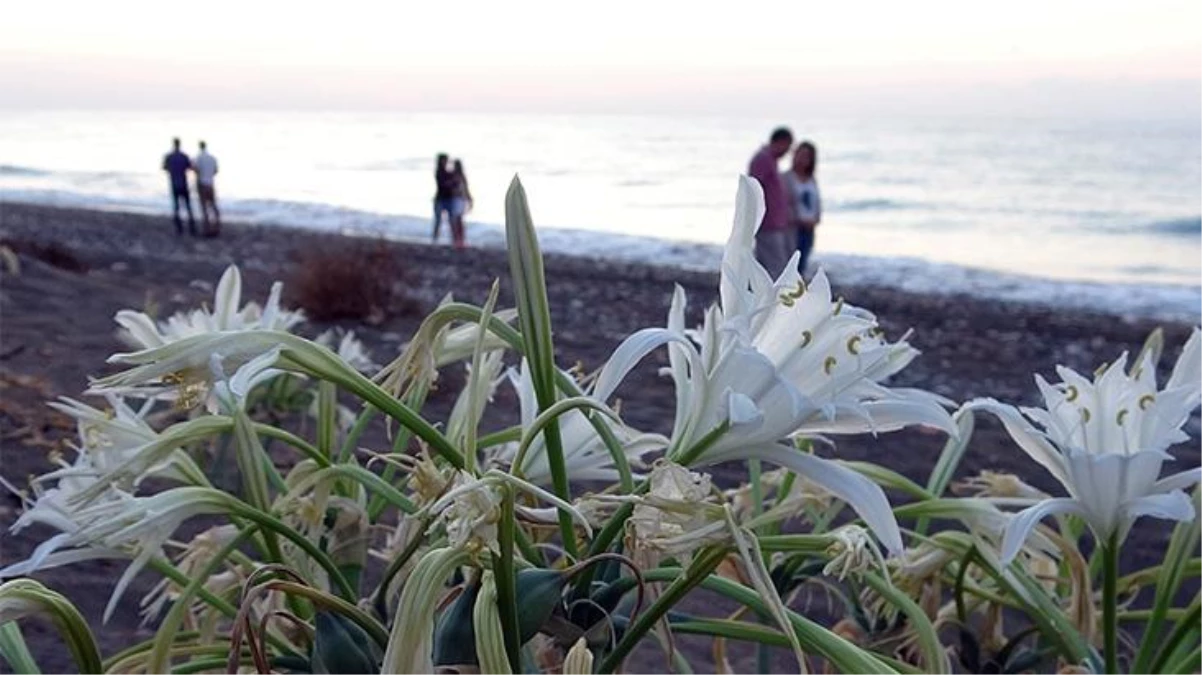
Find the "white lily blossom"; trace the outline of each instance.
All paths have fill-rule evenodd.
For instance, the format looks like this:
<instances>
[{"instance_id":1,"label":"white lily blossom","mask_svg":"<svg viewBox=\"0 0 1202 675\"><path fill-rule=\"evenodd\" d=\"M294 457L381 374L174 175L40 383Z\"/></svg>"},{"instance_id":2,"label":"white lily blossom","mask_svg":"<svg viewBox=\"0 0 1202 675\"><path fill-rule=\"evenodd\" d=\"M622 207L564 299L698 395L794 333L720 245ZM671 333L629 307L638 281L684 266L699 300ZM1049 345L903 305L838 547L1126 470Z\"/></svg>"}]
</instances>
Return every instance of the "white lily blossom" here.
<instances>
[{"instance_id":1,"label":"white lily blossom","mask_svg":"<svg viewBox=\"0 0 1202 675\"><path fill-rule=\"evenodd\" d=\"M0 571L0 578L31 573L36 570L101 557L134 557L118 581L103 616L107 621L130 582L152 557L160 555L163 546L183 521L194 516L228 512L228 496L210 488L188 486L170 489L147 497L135 497L118 492L114 498L92 503L85 508L76 509L73 517L76 527L43 543L30 559L11 565ZM52 544L55 550L42 552Z\"/></svg>"},{"instance_id":2,"label":"white lily blossom","mask_svg":"<svg viewBox=\"0 0 1202 675\"><path fill-rule=\"evenodd\" d=\"M613 457L589 420L581 410L573 409L558 417L564 460L570 481L617 482L619 475L613 463ZM644 468L643 456L666 445L667 440L658 435L640 433L624 425L607 422L633 469ZM507 376L518 396L522 429L530 428L540 411L527 360L523 359L519 369L508 369ZM521 475L535 485L549 486L553 483L544 439L541 433L531 444L522 460ZM518 443L508 443L497 447L486 459L488 464L507 468L516 458Z\"/></svg>"},{"instance_id":3,"label":"white lily blossom","mask_svg":"<svg viewBox=\"0 0 1202 675\"><path fill-rule=\"evenodd\" d=\"M753 256L754 234L764 214L762 189L755 180L741 177L733 229L724 252L720 285L720 305L709 308L700 331L685 331L685 291L676 287L666 329L645 329L634 334L621 344L597 378L594 396L606 401L635 364L651 351L666 344L677 397L674 431L667 457L696 467L725 461L757 458L787 467L810 478L853 506L894 554L902 549L901 535L883 491L871 481L839 465L799 451L779 442L791 436L892 431L910 425L927 425L957 433L942 398L921 390L888 388L880 382L901 370L919 353L904 341L886 342L872 313L831 298L830 284L821 270L807 286L792 261L775 282Z\"/></svg>"},{"instance_id":4,"label":"white lily blossom","mask_svg":"<svg viewBox=\"0 0 1202 675\"><path fill-rule=\"evenodd\" d=\"M136 412L119 397L108 396L111 410L103 411L66 397L48 405L78 420L79 442L73 448L76 453L75 461L68 463L57 453L50 458L57 468L31 480L32 500L9 486L26 501L26 508L9 529L14 533L36 523L52 527L60 532L40 544L26 561L15 563L0 571L0 578L95 557L121 557L119 553L101 547L85 552L59 550L71 546L72 537L88 529L96 518L89 509L80 508L84 502L97 505L123 502L132 497L132 493L144 478L155 477L184 481L204 474L182 450L167 448L162 459L151 463L144 471L133 477L113 481L112 473L132 460L143 450L160 442L161 437L143 419L150 407L149 403Z\"/></svg>"},{"instance_id":5,"label":"white lily blossom","mask_svg":"<svg viewBox=\"0 0 1202 675\"><path fill-rule=\"evenodd\" d=\"M1046 499L1015 515L1007 526L1002 548L1002 560L1011 561L1040 519L1058 513L1079 515L1087 521L1099 542L1107 542L1115 535L1121 543L1134 520L1144 515L1178 521L1197 517L1194 508L1183 489L1202 480L1202 469L1192 469L1160 479L1163 464L1172 459L1166 449L1189 438L1180 428L1202 400L1202 338L1195 328L1163 389L1157 388L1155 357L1148 351L1128 374L1126 352L1091 381L1070 369L1059 366L1060 383L1052 385L1036 374L1036 382L1044 400L1044 408L1015 408L992 399L978 399L966 404L969 408L989 411L998 417L1017 444L1064 486L1070 497Z\"/></svg>"},{"instance_id":6,"label":"white lily blossom","mask_svg":"<svg viewBox=\"0 0 1202 675\"><path fill-rule=\"evenodd\" d=\"M343 331L339 329L330 329L320 334L315 340L316 343L331 349L345 362L360 372L369 375L378 371L381 367L373 361L370 354L364 345L355 335L354 331Z\"/></svg>"},{"instance_id":7,"label":"white lily blossom","mask_svg":"<svg viewBox=\"0 0 1202 675\"><path fill-rule=\"evenodd\" d=\"M131 346L140 349L159 347L184 338L205 333L258 329L287 331L304 319L302 312L280 309L282 283L273 283L266 306L262 307L252 301L241 307L242 279L238 267L232 264L224 272L216 289L213 310L199 309L188 312L178 312L164 321L156 322L147 314L130 310L120 310L114 319L122 328L119 336Z\"/></svg>"},{"instance_id":8,"label":"white lily blossom","mask_svg":"<svg viewBox=\"0 0 1202 675\"><path fill-rule=\"evenodd\" d=\"M436 515L436 524L440 523L444 526L451 548L475 554L487 550L499 553L498 529L504 497L502 490L512 488L547 502L568 512L577 523L591 536L591 527L584 515L571 504L526 481L496 470L489 471L478 477L459 469L454 475L445 493L427 507L429 512Z\"/></svg>"},{"instance_id":9,"label":"white lily blossom","mask_svg":"<svg viewBox=\"0 0 1202 675\"><path fill-rule=\"evenodd\" d=\"M627 523L628 541L632 550L642 554L644 565L651 567L658 563L658 554L681 556L687 560L689 554L711 543L729 541L731 534L721 506L717 501L711 478L708 474L691 471L677 464L661 459L653 465L649 478L649 490L645 496L633 498L635 505Z\"/></svg>"},{"instance_id":10,"label":"white lily blossom","mask_svg":"<svg viewBox=\"0 0 1202 675\"><path fill-rule=\"evenodd\" d=\"M161 437L144 419L153 407L154 401L150 399L135 411L122 397L110 394L105 397L110 409L101 410L65 396L47 405L77 420L79 440L75 447L80 456L75 466L63 468L39 477L38 481L43 482L69 474L102 475L124 464L135 456L144 448L159 441ZM162 461L150 466L138 480L145 477L160 477L184 481L202 473L188 455L182 451L171 453Z\"/></svg>"}]
</instances>

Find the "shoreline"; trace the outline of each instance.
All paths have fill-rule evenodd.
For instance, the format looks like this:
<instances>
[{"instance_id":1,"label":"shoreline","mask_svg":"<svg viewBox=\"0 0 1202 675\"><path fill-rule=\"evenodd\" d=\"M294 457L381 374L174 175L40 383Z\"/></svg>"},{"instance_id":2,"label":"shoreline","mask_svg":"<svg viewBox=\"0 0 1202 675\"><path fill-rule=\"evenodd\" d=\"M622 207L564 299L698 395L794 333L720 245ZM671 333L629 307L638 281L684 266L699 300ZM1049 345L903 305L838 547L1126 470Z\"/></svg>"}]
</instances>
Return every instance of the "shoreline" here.
<instances>
[{"instance_id":1,"label":"shoreline","mask_svg":"<svg viewBox=\"0 0 1202 675\"><path fill-rule=\"evenodd\" d=\"M890 289L911 293L942 296L950 302L963 295L980 300L1071 311L1083 311L1131 320L1151 320L1197 324L1202 322L1202 278L1197 286L1181 284L1088 281L1045 277L915 258L819 252L815 258L837 287ZM622 268L633 265L675 270L684 275L716 274L721 258L721 244L542 226L539 232L543 254L595 262ZM397 244L439 248L428 240L429 220L414 216L381 214L340 207L312 204L329 218L344 218L343 223L335 229L313 222L251 221L235 218L224 224L233 228L255 230L262 228L295 233L376 239L381 237ZM133 210L122 204L82 207L0 199L0 209L61 211L101 214L159 222L170 228L170 215L152 210ZM501 225L467 221L469 249L497 251L504 249L504 231ZM588 252L581 250L581 243L590 236ZM818 269L812 263L807 277Z\"/></svg>"}]
</instances>

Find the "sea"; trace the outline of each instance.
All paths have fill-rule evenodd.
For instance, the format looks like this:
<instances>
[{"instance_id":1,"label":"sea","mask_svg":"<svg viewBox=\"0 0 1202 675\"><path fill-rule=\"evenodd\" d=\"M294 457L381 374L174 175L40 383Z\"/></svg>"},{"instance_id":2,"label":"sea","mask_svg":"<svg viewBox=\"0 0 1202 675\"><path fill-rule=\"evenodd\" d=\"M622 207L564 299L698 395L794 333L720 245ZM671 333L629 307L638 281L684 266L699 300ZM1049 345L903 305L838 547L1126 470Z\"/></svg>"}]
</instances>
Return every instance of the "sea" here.
<instances>
[{"instance_id":1,"label":"sea","mask_svg":"<svg viewBox=\"0 0 1202 675\"><path fill-rule=\"evenodd\" d=\"M365 112L141 111L0 111L0 200L169 215L168 186L160 161L177 135L190 155L203 138L221 165L216 188L225 219L418 240L430 239L434 157L440 151L462 160L475 201L467 220L470 245L503 246L504 194L514 174L521 176L544 250L715 270L732 220L738 176L773 127L784 124L819 148L818 179L825 207L812 262L825 267L835 283L885 285L918 292L971 295L1198 323L1202 314L1202 128L1197 119L1155 120L952 118L895 118L886 110L871 118L809 119L802 111L773 118Z\"/></svg>"}]
</instances>

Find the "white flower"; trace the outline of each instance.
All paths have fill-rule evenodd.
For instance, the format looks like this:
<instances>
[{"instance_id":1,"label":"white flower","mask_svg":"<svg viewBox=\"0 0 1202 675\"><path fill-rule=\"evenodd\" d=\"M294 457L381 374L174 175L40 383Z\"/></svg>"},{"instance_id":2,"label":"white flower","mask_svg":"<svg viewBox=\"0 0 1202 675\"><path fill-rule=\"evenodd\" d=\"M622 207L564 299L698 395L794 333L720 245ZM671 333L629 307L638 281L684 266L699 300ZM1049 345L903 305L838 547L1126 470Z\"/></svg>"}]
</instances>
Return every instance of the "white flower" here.
<instances>
[{"instance_id":1,"label":"white flower","mask_svg":"<svg viewBox=\"0 0 1202 675\"><path fill-rule=\"evenodd\" d=\"M145 313L128 310L120 310L114 319L123 328L119 335L125 342L138 349L148 349L165 345L187 337L206 333L256 329L286 331L304 319L300 311L282 310L279 305L282 286L279 281L273 284L266 307L262 308L252 302L240 308L242 281L238 266L230 265L222 276L216 290L213 310L202 309L177 313L166 320L157 323Z\"/></svg>"},{"instance_id":2,"label":"white flower","mask_svg":"<svg viewBox=\"0 0 1202 675\"><path fill-rule=\"evenodd\" d=\"M566 469L570 481L592 481L614 483L619 475L613 463L613 457L589 420L581 410L573 409L558 417L558 421ZM643 468L642 458L646 453L664 446L666 441L662 436L639 433L621 424L606 421L631 465L636 468ZM519 370L508 369L507 376L518 395L522 428L527 430L534 422L540 412L527 361L523 359ZM535 485L548 486L553 482L544 439L541 433L530 445L520 467L521 475ZM491 465L508 467L516 458L518 443L509 443L497 447L487 459Z\"/></svg>"},{"instance_id":3,"label":"white flower","mask_svg":"<svg viewBox=\"0 0 1202 675\"><path fill-rule=\"evenodd\" d=\"M461 470L456 472L445 494L428 506L429 512L437 516L437 522L444 525L451 548L475 553L485 550L500 552L497 537L504 496L501 490L513 488L550 503L566 511L591 535L591 527L583 514L573 506L550 493L526 481L496 470L489 471L477 478Z\"/></svg>"},{"instance_id":4,"label":"white flower","mask_svg":"<svg viewBox=\"0 0 1202 675\"><path fill-rule=\"evenodd\" d=\"M366 374L372 374L379 370L380 366L373 361L369 353L360 340L355 337L354 331L342 331L342 329L331 329L324 332L317 337L315 342L333 350L343 361L360 372Z\"/></svg>"},{"instance_id":5,"label":"white flower","mask_svg":"<svg viewBox=\"0 0 1202 675\"><path fill-rule=\"evenodd\" d=\"M823 574L834 576L841 581L850 575L857 575L876 567L885 568L884 558L866 531L861 527L854 525L847 525L830 533L836 539L827 549L830 560L823 570Z\"/></svg>"},{"instance_id":6,"label":"white flower","mask_svg":"<svg viewBox=\"0 0 1202 675\"><path fill-rule=\"evenodd\" d=\"M115 354L109 357L108 362L134 366L127 370L93 381L88 394L106 394L113 393L134 397L174 400L179 408L191 408L203 403L210 403L213 384L222 376L214 367L213 356L217 357L222 371L236 370L248 362L279 346L285 333L257 330L204 333L180 339L161 346L130 353Z\"/></svg>"},{"instance_id":7,"label":"white flower","mask_svg":"<svg viewBox=\"0 0 1202 675\"><path fill-rule=\"evenodd\" d=\"M709 474L694 472L662 458L654 464L650 473L648 494L635 500L635 506L626 524L632 548L650 550L669 555L685 556L708 544L730 540L730 533L721 505L717 503Z\"/></svg>"},{"instance_id":8,"label":"white flower","mask_svg":"<svg viewBox=\"0 0 1202 675\"><path fill-rule=\"evenodd\" d=\"M644 329L622 343L599 375L593 395L606 401L635 363L655 348L666 344L677 395L674 431L667 457L696 467L732 460L758 458L785 466L814 480L856 509L893 553L902 550L901 536L883 491L871 481L843 467L779 444L787 436L892 431L915 423L957 432L941 398L920 390L887 388L879 382L903 369L918 353L904 341L886 342L872 313L832 299L827 277L821 270L807 287L792 263L775 282L753 256L754 233L763 215L763 192L756 181L743 177L740 184L734 227L724 253L720 285L721 305L709 308L700 331L685 331L685 293L676 288L666 329Z\"/></svg>"},{"instance_id":9,"label":"white flower","mask_svg":"<svg viewBox=\"0 0 1202 675\"><path fill-rule=\"evenodd\" d=\"M210 369L213 380L213 387L206 399L206 406L211 413L219 412L217 402L221 401L231 410L245 407L247 398L254 387L285 372L273 367L281 353L280 347L276 347L256 357L238 367L233 376L227 377L223 368L221 356L216 353L210 355Z\"/></svg>"},{"instance_id":10,"label":"white flower","mask_svg":"<svg viewBox=\"0 0 1202 675\"><path fill-rule=\"evenodd\" d=\"M1037 375L1035 379L1044 399L1044 407L1016 409L991 399L977 399L966 406L986 410L998 416L1016 443L1064 485L1070 497L1048 499L1017 514L1007 528L1002 548L1003 561L1011 561L1036 524L1046 515L1071 512L1084 518L1102 544L1115 534L1121 542L1135 519L1142 516L1188 521L1197 515L1183 488L1202 480L1202 469L1193 469L1160 479L1163 463L1172 459L1167 447L1189 439L1180 428L1202 399L1202 340L1198 329L1194 329L1164 388L1158 390L1155 378L1156 361L1151 352L1146 352L1130 374L1126 373L1127 353L1099 373L1092 382L1066 367L1057 368L1062 382L1053 386Z\"/></svg>"},{"instance_id":11,"label":"white flower","mask_svg":"<svg viewBox=\"0 0 1202 675\"><path fill-rule=\"evenodd\" d=\"M439 515L439 520L444 524L450 547L472 551L487 550L499 552L497 537L503 498L495 485L475 479L461 470L456 476L452 485L450 499Z\"/></svg>"},{"instance_id":12,"label":"white flower","mask_svg":"<svg viewBox=\"0 0 1202 675\"><path fill-rule=\"evenodd\" d=\"M136 575L154 556L160 555L162 547L183 521L197 515L225 513L229 508L229 497L215 489L189 486L170 489L147 497L133 497L118 492L114 497L76 510L74 516L77 527L43 543L30 559L0 570L0 577L28 574L36 570L98 557L123 557L132 553L134 559L119 579L104 613L104 621L108 619L125 590ZM56 549L53 553L41 550L52 545Z\"/></svg>"},{"instance_id":13,"label":"white flower","mask_svg":"<svg viewBox=\"0 0 1202 675\"><path fill-rule=\"evenodd\" d=\"M121 397L109 394L105 397L110 406L109 410L100 410L78 401L65 397L47 404L75 419L78 427L79 442L76 448L80 456L75 465L41 476L40 482L66 475L103 475L126 463L146 447L161 440L161 435L146 422L145 418L153 406L153 400L148 401L136 412ZM136 478L134 485L145 477L162 477L183 481L202 473L186 453L173 451L162 461L148 467L144 474Z\"/></svg>"}]
</instances>

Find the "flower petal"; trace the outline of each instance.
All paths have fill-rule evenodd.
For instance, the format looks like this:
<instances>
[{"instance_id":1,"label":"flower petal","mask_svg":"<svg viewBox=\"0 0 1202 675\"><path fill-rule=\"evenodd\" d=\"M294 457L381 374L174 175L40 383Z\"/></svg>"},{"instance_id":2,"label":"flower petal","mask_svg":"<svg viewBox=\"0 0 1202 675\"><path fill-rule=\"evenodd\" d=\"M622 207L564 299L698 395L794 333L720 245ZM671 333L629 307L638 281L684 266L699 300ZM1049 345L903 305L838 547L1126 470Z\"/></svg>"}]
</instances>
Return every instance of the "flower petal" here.
<instances>
[{"instance_id":1,"label":"flower petal","mask_svg":"<svg viewBox=\"0 0 1202 675\"><path fill-rule=\"evenodd\" d=\"M837 414L834 420L809 423L804 427L807 432L824 433L878 433L892 431L915 425L925 425L940 429L954 436L959 432L950 415L938 404L924 400L882 400L865 402L861 405L866 415L862 417Z\"/></svg>"},{"instance_id":2,"label":"flower petal","mask_svg":"<svg viewBox=\"0 0 1202 675\"><path fill-rule=\"evenodd\" d=\"M214 315L218 331L232 329L231 323L233 316L237 311L240 303L242 282L239 269L236 265L230 265L223 274L217 287L215 298Z\"/></svg>"},{"instance_id":3,"label":"flower petal","mask_svg":"<svg viewBox=\"0 0 1202 675\"><path fill-rule=\"evenodd\" d=\"M1025 420L1015 408L992 399L975 399L965 404L966 408L973 410L984 410L993 414L1001 421L1012 438L1030 457L1043 466L1058 480L1068 488L1069 483L1063 459L1054 446L1047 440L1046 436Z\"/></svg>"},{"instance_id":4,"label":"flower petal","mask_svg":"<svg viewBox=\"0 0 1202 675\"><path fill-rule=\"evenodd\" d=\"M128 310L119 310L115 317L115 321L128 332L130 336L144 348L151 348L161 346L164 342L163 338L153 320L145 313Z\"/></svg>"},{"instance_id":5,"label":"flower petal","mask_svg":"<svg viewBox=\"0 0 1202 675\"><path fill-rule=\"evenodd\" d=\"M1130 522L1143 516L1178 521L1188 521L1196 517L1196 513L1189 497L1182 490L1175 490L1167 493L1148 495L1135 499L1126 505L1125 511Z\"/></svg>"},{"instance_id":6,"label":"flower petal","mask_svg":"<svg viewBox=\"0 0 1202 675\"><path fill-rule=\"evenodd\" d=\"M1151 491L1154 493L1160 493L1169 492L1175 490L1180 490L1195 484L1202 482L1202 468L1194 468L1164 478L1153 484Z\"/></svg>"},{"instance_id":7,"label":"flower petal","mask_svg":"<svg viewBox=\"0 0 1202 675\"><path fill-rule=\"evenodd\" d=\"M1202 387L1202 380L1198 377L1202 367L1202 330L1195 326L1175 365L1171 375L1164 388L1169 389L1186 386L1191 386L1196 390Z\"/></svg>"},{"instance_id":8,"label":"flower petal","mask_svg":"<svg viewBox=\"0 0 1202 675\"><path fill-rule=\"evenodd\" d=\"M1001 560L1005 565L1011 562L1017 555L1022 546L1037 524L1046 516L1061 513L1070 513L1085 516L1085 512L1075 499L1064 498L1056 498L1043 501L1018 513L1013 515L1006 527L1002 545Z\"/></svg>"},{"instance_id":9,"label":"flower petal","mask_svg":"<svg viewBox=\"0 0 1202 675\"><path fill-rule=\"evenodd\" d=\"M714 461L723 461L729 459L760 459L788 468L814 481L848 504L868 525L892 555L899 555L905 550L899 528L890 505L883 491L878 485L862 475L837 463L788 447L776 444L749 447L745 447L724 453Z\"/></svg>"},{"instance_id":10,"label":"flower petal","mask_svg":"<svg viewBox=\"0 0 1202 675\"><path fill-rule=\"evenodd\" d=\"M607 401L625 377L638 362L660 346L671 343L678 343L689 346L689 352L695 353L687 337L675 331L657 328L646 328L631 335L619 345L598 375L593 393L594 397L603 402ZM700 372L700 364L696 362L690 353L691 365L696 372Z\"/></svg>"}]
</instances>

